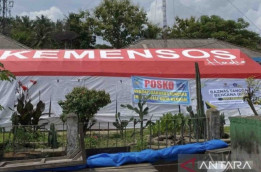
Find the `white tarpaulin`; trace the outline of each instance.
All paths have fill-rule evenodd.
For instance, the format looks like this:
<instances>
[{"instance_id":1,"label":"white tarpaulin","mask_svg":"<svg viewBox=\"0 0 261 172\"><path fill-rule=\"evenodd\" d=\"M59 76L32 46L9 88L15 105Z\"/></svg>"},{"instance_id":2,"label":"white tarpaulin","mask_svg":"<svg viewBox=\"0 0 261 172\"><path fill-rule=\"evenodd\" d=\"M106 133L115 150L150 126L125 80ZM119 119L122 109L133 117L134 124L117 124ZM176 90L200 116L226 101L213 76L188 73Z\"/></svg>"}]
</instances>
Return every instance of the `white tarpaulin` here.
<instances>
[{"instance_id":1,"label":"white tarpaulin","mask_svg":"<svg viewBox=\"0 0 261 172\"><path fill-rule=\"evenodd\" d=\"M29 84L31 80L36 80L37 84L33 86L29 89L29 93L31 96L33 104L37 103L39 99L39 91L40 93L40 99L46 104L45 113L49 112L49 108L50 100L51 98L51 107L52 117L59 117L62 112L62 110L58 103L59 100L64 100L66 94L70 92L74 87L81 86L87 87L89 89L104 90L110 94L111 99L111 103L99 111L96 117L98 121L103 122L114 122L115 118L116 104L116 93L117 91L118 108L118 112L121 112L122 116L128 118L134 115L131 111L120 107L120 104L132 104L132 83L130 77L97 77L93 76L89 77L69 76L60 77L56 76L21 76L16 79L13 83L5 82L0 83L1 94L0 99L1 104L6 108L0 112L0 124L6 124L11 123L10 119L12 112L8 107L12 108L16 102L17 97L15 94L15 90L18 85L17 82L20 81L25 85ZM163 114L168 112L177 113L179 109L178 105L164 104L148 104L149 108L149 113L155 119L159 118ZM190 87L191 99L191 104L194 109L196 105L195 79L188 79ZM209 82L225 82L234 81L235 79L202 79L202 83ZM226 117L235 115L239 115L238 109L233 109L221 111L224 112ZM252 115L252 111L247 107L243 107L245 108L240 109L242 115ZM181 112L188 114L185 105L181 105ZM244 81L244 79L236 79L238 81ZM47 114L44 118L48 118Z\"/></svg>"}]
</instances>

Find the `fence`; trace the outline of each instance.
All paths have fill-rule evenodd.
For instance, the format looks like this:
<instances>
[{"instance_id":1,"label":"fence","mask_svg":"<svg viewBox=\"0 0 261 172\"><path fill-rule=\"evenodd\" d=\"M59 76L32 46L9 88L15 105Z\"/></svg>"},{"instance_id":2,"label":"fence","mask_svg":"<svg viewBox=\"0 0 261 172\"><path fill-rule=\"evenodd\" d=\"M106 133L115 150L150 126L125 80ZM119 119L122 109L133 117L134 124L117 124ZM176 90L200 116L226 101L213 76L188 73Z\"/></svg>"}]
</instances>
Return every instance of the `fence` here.
<instances>
[{"instance_id":1,"label":"fence","mask_svg":"<svg viewBox=\"0 0 261 172\"><path fill-rule=\"evenodd\" d=\"M115 123L109 122L99 122L89 128L89 129L85 135L85 148L89 149L94 148L109 148L127 146L131 147L131 151L137 151L142 150L148 148L157 149L166 147L174 145L178 145L197 142L202 142L207 140L207 118L187 118L189 119L165 120L147 121L143 121L145 127L142 130L140 126L141 121L135 120L137 121L126 123L121 125L116 128Z\"/></svg>"},{"instance_id":2,"label":"fence","mask_svg":"<svg viewBox=\"0 0 261 172\"><path fill-rule=\"evenodd\" d=\"M38 126L32 125L24 125L12 126L12 129L7 131L4 127L0 128L0 159L5 160L14 160L28 158L43 158L53 156L65 155L66 143L66 125L61 124L53 125L54 128L46 126L47 125L42 126L36 125Z\"/></svg>"},{"instance_id":3,"label":"fence","mask_svg":"<svg viewBox=\"0 0 261 172\"><path fill-rule=\"evenodd\" d=\"M167 119L154 121L148 120L141 121L137 120L130 122L122 121L116 125L116 122L97 122L93 125L89 126L88 130L84 134L84 143L86 149L99 149L103 148L112 149L120 149L120 147L128 147L132 151L138 151L149 148L152 149L159 149L174 145L180 145L189 143L202 142L208 140L208 130L209 118L203 117L205 118L180 118L172 120ZM36 158L62 155L66 155L67 139L67 124L61 124L53 126L57 129L55 131L52 127L44 126L12 126L11 131L6 131L5 128L0 128L0 158L5 159L9 159ZM141 129L141 122L143 127Z\"/></svg>"}]
</instances>

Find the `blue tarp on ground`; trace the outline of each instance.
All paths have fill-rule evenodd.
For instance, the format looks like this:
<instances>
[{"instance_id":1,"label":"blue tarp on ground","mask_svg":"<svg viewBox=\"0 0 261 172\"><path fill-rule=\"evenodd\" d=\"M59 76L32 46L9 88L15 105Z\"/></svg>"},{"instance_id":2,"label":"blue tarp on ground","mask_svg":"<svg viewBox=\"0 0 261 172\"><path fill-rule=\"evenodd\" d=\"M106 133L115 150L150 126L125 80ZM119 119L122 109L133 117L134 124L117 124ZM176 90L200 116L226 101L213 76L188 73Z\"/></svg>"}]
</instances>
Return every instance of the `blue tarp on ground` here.
<instances>
[{"instance_id":1,"label":"blue tarp on ground","mask_svg":"<svg viewBox=\"0 0 261 172\"><path fill-rule=\"evenodd\" d=\"M83 165L68 167L55 168L51 169L43 169L23 171L24 172L31 172L58 171L64 171L62 172L69 171L75 171L80 170L86 168L105 167L120 166L124 164L139 163L143 163L147 162L152 163L159 161L163 161L167 162L176 161L178 160L178 154L196 154L203 153L207 150L211 150L215 149L224 148L228 146L224 141L220 140L212 140L207 142L173 146L158 150L153 150L149 149L139 152L117 153L113 154L109 154L105 153L91 156L87 159L87 164Z\"/></svg>"},{"instance_id":2,"label":"blue tarp on ground","mask_svg":"<svg viewBox=\"0 0 261 172\"><path fill-rule=\"evenodd\" d=\"M207 150L211 150L215 149L224 148L228 146L224 141L220 140L212 140L207 142L173 146L158 150L153 150L149 149L139 152L118 153L114 154L109 154L105 153L92 156L87 159L87 166L91 168L98 167L107 167L120 166L124 164L139 163L143 163L147 162L152 163L159 161L164 161L169 162L178 160L178 154L196 154L203 153Z\"/></svg>"}]
</instances>

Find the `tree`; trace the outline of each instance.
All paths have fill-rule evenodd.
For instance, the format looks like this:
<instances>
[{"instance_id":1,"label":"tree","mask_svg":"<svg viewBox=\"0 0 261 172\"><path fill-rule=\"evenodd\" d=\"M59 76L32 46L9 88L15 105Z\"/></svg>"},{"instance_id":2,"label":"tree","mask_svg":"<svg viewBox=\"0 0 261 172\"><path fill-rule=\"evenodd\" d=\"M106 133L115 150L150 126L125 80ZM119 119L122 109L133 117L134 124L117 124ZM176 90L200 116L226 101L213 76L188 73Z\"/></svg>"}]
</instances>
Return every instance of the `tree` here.
<instances>
[{"instance_id":1,"label":"tree","mask_svg":"<svg viewBox=\"0 0 261 172\"><path fill-rule=\"evenodd\" d=\"M260 81L255 80L255 78L254 77L250 77L246 79L247 84L247 88L245 92L245 94L243 98L244 101L248 101L247 102L249 105L255 116L258 116L258 114L254 106L254 104L259 103L258 100L259 102L258 96L261 96L256 94L259 93L260 88L261 84Z\"/></svg>"},{"instance_id":2,"label":"tree","mask_svg":"<svg viewBox=\"0 0 261 172\"><path fill-rule=\"evenodd\" d=\"M102 91L90 90L84 87L75 87L72 91L65 96L66 100L62 101L59 101L58 104L62 107L63 111L63 114L67 115L67 114L71 113L75 113L78 117L79 122L83 122L83 127L84 133L84 135L89 128L95 123L93 117L94 119L94 116L100 109L101 108L105 106L111 102L110 97L110 95L104 91Z\"/></svg>"},{"instance_id":3,"label":"tree","mask_svg":"<svg viewBox=\"0 0 261 172\"><path fill-rule=\"evenodd\" d=\"M136 5L131 4L130 0L103 0L99 6L94 10L95 26L96 24L95 32L98 36L102 36L104 40L108 41L114 48L121 48L128 45L134 41L142 37L142 33L144 29L144 23L145 25L147 20L146 13Z\"/></svg>"},{"instance_id":4,"label":"tree","mask_svg":"<svg viewBox=\"0 0 261 172\"><path fill-rule=\"evenodd\" d=\"M32 47L33 43L33 33L34 35L33 28L33 21L28 18L30 17L26 16L16 16L16 18L12 19L12 23L11 21L12 28L10 33L10 37L23 44L29 47Z\"/></svg>"},{"instance_id":5,"label":"tree","mask_svg":"<svg viewBox=\"0 0 261 172\"><path fill-rule=\"evenodd\" d=\"M156 39L161 36L162 32L162 28L158 27L158 26L151 23L147 23L147 27L144 31L144 35L143 33L144 38L151 39Z\"/></svg>"},{"instance_id":6,"label":"tree","mask_svg":"<svg viewBox=\"0 0 261 172\"><path fill-rule=\"evenodd\" d=\"M5 68L3 64L1 62L0 64L0 81L7 81L11 82L14 78L15 80L15 77L11 72L6 69ZM0 111L4 109L4 107L0 105Z\"/></svg>"},{"instance_id":7,"label":"tree","mask_svg":"<svg viewBox=\"0 0 261 172\"><path fill-rule=\"evenodd\" d=\"M93 48L95 44L96 40L95 36L94 35L94 19L91 17L89 12L87 11L81 11L78 13L70 13L68 17L65 20L65 25L66 31L72 31L79 35L78 36L78 37L72 41L72 45L71 48L84 49L89 48Z\"/></svg>"},{"instance_id":8,"label":"tree","mask_svg":"<svg viewBox=\"0 0 261 172\"><path fill-rule=\"evenodd\" d=\"M51 48L52 42L51 36L53 31L54 25L54 23L48 18L42 15L41 17L36 17L36 20L33 21L33 42L32 47L35 48Z\"/></svg>"},{"instance_id":9,"label":"tree","mask_svg":"<svg viewBox=\"0 0 261 172\"><path fill-rule=\"evenodd\" d=\"M234 44L246 47L253 49L258 49L257 45L259 45L261 40L260 36L257 33L247 30L249 23L240 18L236 21L230 20L226 20L218 16L213 15L211 16L206 16L204 15L197 19L194 17L187 19L182 19L177 16L175 24L172 28L168 36L170 38L213 38L226 41Z\"/></svg>"}]
</instances>

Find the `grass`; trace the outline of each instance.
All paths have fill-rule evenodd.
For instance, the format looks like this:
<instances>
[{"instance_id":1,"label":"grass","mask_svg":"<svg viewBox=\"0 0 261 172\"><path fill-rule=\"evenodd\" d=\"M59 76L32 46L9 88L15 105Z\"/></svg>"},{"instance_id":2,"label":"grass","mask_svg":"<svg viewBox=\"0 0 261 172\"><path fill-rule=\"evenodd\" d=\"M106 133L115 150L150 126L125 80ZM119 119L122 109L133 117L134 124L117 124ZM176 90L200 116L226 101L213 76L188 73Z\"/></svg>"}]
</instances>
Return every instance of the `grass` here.
<instances>
[{"instance_id":1,"label":"grass","mask_svg":"<svg viewBox=\"0 0 261 172\"><path fill-rule=\"evenodd\" d=\"M230 135L230 126L224 126L224 132Z\"/></svg>"},{"instance_id":2,"label":"grass","mask_svg":"<svg viewBox=\"0 0 261 172\"><path fill-rule=\"evenodd\" d=\"M15 150L36 149L44 149L48 148L49 150L48 143L48 131L42 132L38 131L37 134L38 135L34 137L34 134L29 132L18 132L16 138L17 136L15 143L13 142L14 134L11 132L0 132L0 152L2 148L6 152L10 152ZM60 147L65 147L66 145L66 132L57 132L58 138L57 136L57 140L58 142Z\"/></svg>"}]
</instances>

